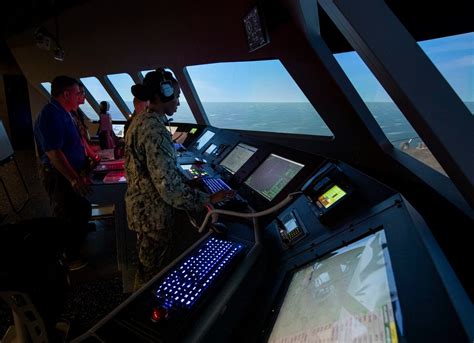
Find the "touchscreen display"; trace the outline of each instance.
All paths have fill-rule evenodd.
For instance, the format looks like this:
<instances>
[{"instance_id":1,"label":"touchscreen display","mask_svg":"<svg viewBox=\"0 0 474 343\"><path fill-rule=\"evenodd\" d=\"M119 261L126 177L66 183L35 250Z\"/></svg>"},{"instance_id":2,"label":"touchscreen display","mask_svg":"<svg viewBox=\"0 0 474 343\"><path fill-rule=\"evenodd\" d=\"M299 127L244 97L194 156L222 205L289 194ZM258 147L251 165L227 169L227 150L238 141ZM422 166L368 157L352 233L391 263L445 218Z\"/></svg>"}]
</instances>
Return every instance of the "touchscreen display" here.
<instances>
[{"instance_id":1,"label":"touchscreen display","mask_svg":"<svg viewBox=\"0 0 474 343\"><path fill-rule=\"evenodd\" d=\"M328 208L341 199L346 195L346 192L342 190L339 186L335 185L334 185L330 188L320 196L318 197L318 201L323 207L327 209Z\"/></svg>"},{"instance_id":2,"label":"touchscreen display","mask_svg":"<svg viewBox=\"0 0 474 343\"><path fill-rule=\"evenodd\" d=\"M218 147L214 144L211 144L204 152L205 155L208 155L214 152L217 148Z\"/></svg>"},{"instance_id":3,"label":"touchscreen display","mask_svg":"<svg viewBox=\"0 0 474 343\"><path fill-rule=\"evenodd\" d=\"M283 189L298 173L305 165L290 160L274 154L271 154L249 177L244 183L270 201L274 199Z\"/></svg>"},{"instance_id":4,"label":"touchscreen display","mask_svg":"<svg viewBox=\"0 0 474 343\"><path fill-rule=\"evenodd\" d=\"M329 256L311 263L293 273L289 286L270 335L269 342L273 343L296 342L398 342L393 303L398 299L394 283L390 284L389 280L393 280L393 276L384 231L379 232L329 254Z\"/></svg>"},{"instance_id":5,"label":"touchscreen display","mask_svg":"<svg viewBox=\"0 0 474 343\"><path fill-rule=\"evenodd\" d=\"M194 146L197 150L201 150L210 140L215 134L214 132L210 131L206 131L197 141Z\"/></svg>"},{"instance_id":6,"label":"touchscreen display","mask_svg":"<svg viewBox=\"0 0 474 343\"><path fill-rule=\"evenodd\" d=\"M220 164L222 166L232 174L234 174L254 155L257 150L257 148L241 143L240 143L224 158Z\"/></svg>"}]
</instances>

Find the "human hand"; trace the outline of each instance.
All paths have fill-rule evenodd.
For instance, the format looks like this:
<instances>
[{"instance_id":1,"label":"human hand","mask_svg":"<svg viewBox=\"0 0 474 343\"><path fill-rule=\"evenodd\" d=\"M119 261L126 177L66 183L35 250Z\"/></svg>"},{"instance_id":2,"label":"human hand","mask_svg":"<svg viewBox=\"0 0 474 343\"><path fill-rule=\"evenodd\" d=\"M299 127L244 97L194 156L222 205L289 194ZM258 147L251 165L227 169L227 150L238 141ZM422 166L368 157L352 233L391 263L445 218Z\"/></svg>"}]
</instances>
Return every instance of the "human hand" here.
<instances>
[{"instance_id":1,"label":"human hand","mask_svg":"<svg viewBox=\"0 0 474 343\"><path fill-rule=\"evenodd\" d=\"M90 186L91 182L90 178L86 177L78 176L78 177L74 179L70 182L72 187L75 192L84 197L88 195L92 194L92 190Z\"/></svg>"},{"instance_id":2,"label":"human hand","mask_svg":"<svg viewBox=\"0 0 474 343\"><path fill-rule=\"evenodd\" d=\"M236 195L236 191L234 190L222 190L220 191L215 193L211 195L210 200L210 202L214 204L222 201L226 201L231 199L235 197Z\"/></svg>"}]
</instances>

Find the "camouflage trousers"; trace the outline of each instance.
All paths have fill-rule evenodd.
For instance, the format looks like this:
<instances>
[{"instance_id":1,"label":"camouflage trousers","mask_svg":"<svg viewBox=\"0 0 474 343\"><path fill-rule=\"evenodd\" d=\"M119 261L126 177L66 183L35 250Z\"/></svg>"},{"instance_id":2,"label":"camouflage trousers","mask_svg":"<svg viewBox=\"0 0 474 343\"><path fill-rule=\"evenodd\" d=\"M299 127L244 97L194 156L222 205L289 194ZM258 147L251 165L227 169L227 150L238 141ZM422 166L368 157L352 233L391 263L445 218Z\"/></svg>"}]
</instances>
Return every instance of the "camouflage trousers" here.
<instances>
[{"instance_id":1,"label":"camouflage trousers","mask_svg":"<svg viewBox=\"0 0 474 343\"><path fill-rule=\"evenodd\" d=\"M162 229L159 236L155 238L145 232L137 233L137 248L138 258L137 271L135 276L134 291L138 290L143 284L147 282L157 274L172 261L175 256L175 241L172 229Z\"/></svg>"}]
</instances>

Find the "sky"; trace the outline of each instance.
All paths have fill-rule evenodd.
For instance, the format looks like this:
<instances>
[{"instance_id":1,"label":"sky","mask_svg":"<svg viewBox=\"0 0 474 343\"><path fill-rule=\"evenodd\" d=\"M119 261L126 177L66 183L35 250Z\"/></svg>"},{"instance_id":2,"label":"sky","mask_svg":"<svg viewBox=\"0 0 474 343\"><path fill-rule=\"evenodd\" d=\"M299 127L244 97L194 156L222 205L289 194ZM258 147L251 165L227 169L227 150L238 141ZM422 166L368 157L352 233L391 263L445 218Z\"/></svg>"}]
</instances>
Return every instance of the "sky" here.
<instances>
[{"instance_id":1,"label":"sky","mask_svg":"<svg viewBox=\"0 0 474 343\"><path fill-rule=\"evenodd\" d=\"M236 62L201 65L186 67L196 90L202 102L304 102L308 101L279 60L268 61ZM463 101L474 101L474 32L465 34L427 41L419 42L420 46ZM378 82L359 56L354 52L335 54L336 59L364 101L369 102L380 102L391 101L389 96ZM129 89L133 83L129 74L115 74L108 77L118 92L127 103L133 100ZM93 77L81 79L91 93L99 102L103 100L111 101L110 97L97 79ZM183 95L180 101L185 101Z\"/></svg>"},{"instance_id":2,"label":"sky","mask_svg":"<svg viewBox=\"0 0 474 343\"><path fill-rule=\"evenodd\" d=\"M474 101L474 32L460 35L425 41L418 42L422 49L445 78L458 95L464 101ZM389 96L365 64L355 52L336 54L335 57L348 76L351 82L364 100L365 102L392 101Z\"/></svg>"}]
</instances>

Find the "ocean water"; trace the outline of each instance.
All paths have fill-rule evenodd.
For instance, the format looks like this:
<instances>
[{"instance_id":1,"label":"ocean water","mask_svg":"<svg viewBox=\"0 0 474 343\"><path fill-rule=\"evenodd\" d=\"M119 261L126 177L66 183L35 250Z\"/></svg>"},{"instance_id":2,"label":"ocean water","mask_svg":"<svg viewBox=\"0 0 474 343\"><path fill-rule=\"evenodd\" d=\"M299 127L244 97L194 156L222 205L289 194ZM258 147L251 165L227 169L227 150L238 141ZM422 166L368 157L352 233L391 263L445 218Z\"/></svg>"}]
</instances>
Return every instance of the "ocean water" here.
<instances>
[{"instance_id":1,"label":"ocean water","mask_svg":"<svg viewBox=\"0 0 474 343\"><path fill-rule=\"evenodd\" d=\"M212 125L217 127L235 129L315 135L334 136L310 103L287 103L213 102L204 102L203 106ZM389 140L395 144L411 139L419 142L418 135L395 104L390 102L368 102L366 105ZM196 123L186 102L182 102L172 120L177 122ZM114 120L122 120L123 116L112 103L110 111ZM466 106L474 114L474 102L465 102ZM131 102L127 102L128 107L133 108Z\"/></svg>"}]
</instances>

